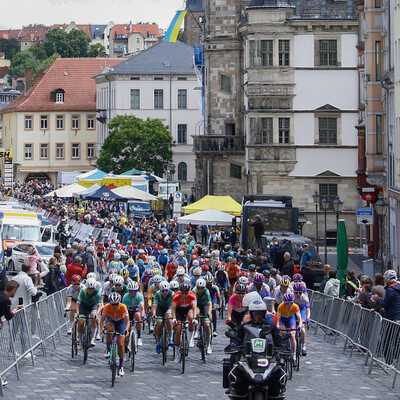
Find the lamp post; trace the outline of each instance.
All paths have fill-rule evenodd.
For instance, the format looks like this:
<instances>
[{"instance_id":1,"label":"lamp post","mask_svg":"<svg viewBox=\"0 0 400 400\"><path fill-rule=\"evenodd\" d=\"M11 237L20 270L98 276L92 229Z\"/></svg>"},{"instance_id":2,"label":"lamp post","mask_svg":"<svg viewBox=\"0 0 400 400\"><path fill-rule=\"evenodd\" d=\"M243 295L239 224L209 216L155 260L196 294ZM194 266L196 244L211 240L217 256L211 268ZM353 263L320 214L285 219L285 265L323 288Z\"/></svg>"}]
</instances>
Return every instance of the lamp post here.
<instances>
[{"instance_id":1,"label":"lamp post","mask_svg":"<svg viewBox=\"0 0 400 400\"><path fill-rule=\"evenodd\" d=\"M379 220L379 246L381 266L381 271L383 271L383 218L386 214L387 209L388 205L384 199L380 194L379 197L377 201L374 205L376 213L378 214Z\"/></svg>"},{"instance_id":2,"label":"lamp post","mask_svg":"<svg viewBox=\"0 0 400 400\"><path fill-rule=\"evenodd\" d=\"M329 201L325 196L321 201L321 206L324 211L324 221L325 239L325 264L327 264L327 210L329 206Z\"/></svg>"},{"instance_id":3,"label":"lamp post","mask_svg":"<svg viewBox=\"0 0 400 400\"><path fill-rule=\"evenodd\" d=\"M338 227L339 215L341 212L343 207L343 203L340 199L339 196L336 196L335 200L333 202L333 207L336 214L336 224L337 230L338 232Z\"/></svg>"},{"instance_id":4,"label":"lamp post","mask_svg":"<svg viewBox=\"0 0 400 400\"><path fill-rule=\"evenodd\" d=\"M318 209L319 197L320 197L317 191L312 195L312 196L314 204L315 204L315 208L316 226L316 241L317 253L319 253L319 243L318 224Z\"/></svg>"},{"instance_id":5,"label":"lamp post","mask_svg":"<svg viewBox=\"0 0 400 400\"><path fill-rule=\"evenodd\" d=\"M170 175L172 178L175 172L175 165L172 163L168 163L167 166L167 198L168 208L170 209L171 219L173 215L173 203L170 204L169 197L169 179Z\"/></svg>"}]
</instances>

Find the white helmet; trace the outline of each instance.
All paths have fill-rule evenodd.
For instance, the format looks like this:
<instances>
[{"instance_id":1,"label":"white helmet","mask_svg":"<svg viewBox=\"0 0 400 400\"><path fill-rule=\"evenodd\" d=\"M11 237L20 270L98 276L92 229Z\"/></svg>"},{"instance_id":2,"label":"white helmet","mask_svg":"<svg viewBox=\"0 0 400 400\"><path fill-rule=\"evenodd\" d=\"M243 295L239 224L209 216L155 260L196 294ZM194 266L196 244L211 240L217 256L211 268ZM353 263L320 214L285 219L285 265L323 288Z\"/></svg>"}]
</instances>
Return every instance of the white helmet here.
<instances>
[{"instance_id":1,"label":"white helmet","mask_svg":"<svg viewBox=\"0 0 400 400\"><path fill-rule=\"evenodd\" d=\"M393 280L397 279L397 274L395 270L390 269L384 272L383 277L385 280Z\"/></svg>"},{"instance_id":2,"label":"white helmet","mask_svg":"<svg viewBox=\"0 0 400 400\"><path fill-rule=\"evenodd\" d=\"M183 267L179 267L178 269L177 267L177 271L176 274L179 275L184 275L185 273L185 269Z\"/></svg>"},{"instance_id":3,"label":"white helmet","mask_svg":"<svg viewBox=\"0 0 400 400\"><path fill-rule=\"evenodd\" d=\"M172 290L176 289L175 290L179 288L179 282L178 282L174 280L173 279L170 283L170 289Z\"/></svg>"},{"instance_id":4,"label":"white helmet","mask_svg":"<svg viewBox=\"0 0 400 400\"><path fill-rule=\"evenodd\" d=\"M115 252L114 255L114 260L120 260L121 256L119 252Z\"/></svg>"},{"instance_id":5,"label":"white helmet","mask_svg":"<svg viewBox=\"0 0 400 400\"><path fill-rule=\"evenodd\" d=\"M114 285L123 285L124 283L124 278L122 276L118 275L114 278Z\"/></svg>"},{"instance_id":6,"label":"white helmet","mask_svg":"<svg viewBox=\"0 0 400 400\"><path fill-rule=\"evenodd\" d=\"M162 290L169 290L170 288L170 283L166 281L162 281L159 286L159 289Z\"/></svg>"},{"instance_id":7,"label":"white helmet","mask_svg":"<svg viewBox=\"0 0 400 400\"><path fill-rule=\"evenodd\" d=\"M146 252L142 249L140 249L139 252L139 254L143 254Z\"/></svg>"},{"instance_id":8,"label":"white helmet","mask_svg":"<svg viewBox=\"0 0 400 400\"><path fill-rule=\"evenodd\" d=\"M193 259L192 266L194 267L198 267L200 265L199 260L195 259L194 261Z\"/></svg>"},{"instance_id":9,"label":"white helmet","mask_svg":"<svg viewBox=\"0 0 400 400\"><path fill-rule=\"evenodd\" d=\"M253 300L249 305L249 312L252 311L266 311L267 309L267 307L265 303L261 300Z\"/></svg>"},{"instance_id":10,"label":"white helmet","mask_svg":"<svg viewBox=\"0 0 400 400\"><path fill-rule=\"evenodd\" d=\"M127 287L128 290L137 290L135 291L139 290L139 283L136 281L129 281Z\"/></svg>"},{"instance_id":11,"label":"white helmet","mask_svg":"<svg viewBox=\"0 0 400 400\"><path fill-rule=\"evenodd\" d=\"M245 276L240 276L238 280L239 284L243 284L247 285L248 283L249 282L247 277Z\"/></svg>"},{"instance_id":12,"label":"white helmet","mask_svg":"<svg viewBox=\"0 0 400 400\"><path fill-rule=\"evenodd\" d=\"M91 279L92 278L96 280L96 274L93 272L89 272L91 273L88 273L86 277L87 279Z\"/></svg>"},{"instance_id":13,"label":"white helmet","mask_svg":"<svg viewBox=\"0 0 400 400\"><path fill-rule=\"evenodd\" d=\"M86 287L89 288L95 288L96 286L96 280L92 278L90 278L86 280Z\"/></svg>"},{"instance_id":14,"label":"white helmet","mask_svg":"<svg viewBox=\"0 0 400 400\"><path fill-rule=\"evenodd\" d=\"M206 281L203 279L201 278L197 280L196 283L196 287L201 288L205 288L206 286Z\"/></svg>"},{"instance_id":15,"label":"white helmet","mask_svg":"<svg viewBox=\"0 0 400 400\"><path fill-rule=\"evenodd\" d=\"M109 281L110 281L114 282L116 277L119 275L117 274L111 274L109 277Z\"/></svg>"},{"instance_id":16,"label":"white helmet","mask_svg":"<svg viewBox=\"0 0 400 400\"><path fill-rule=\"evenodd\" d=\"M155 275L153 278L153 283L157 284L161 282L163 281L161 280L163 280L161 275Z\"/></svg>"}]
</instances>

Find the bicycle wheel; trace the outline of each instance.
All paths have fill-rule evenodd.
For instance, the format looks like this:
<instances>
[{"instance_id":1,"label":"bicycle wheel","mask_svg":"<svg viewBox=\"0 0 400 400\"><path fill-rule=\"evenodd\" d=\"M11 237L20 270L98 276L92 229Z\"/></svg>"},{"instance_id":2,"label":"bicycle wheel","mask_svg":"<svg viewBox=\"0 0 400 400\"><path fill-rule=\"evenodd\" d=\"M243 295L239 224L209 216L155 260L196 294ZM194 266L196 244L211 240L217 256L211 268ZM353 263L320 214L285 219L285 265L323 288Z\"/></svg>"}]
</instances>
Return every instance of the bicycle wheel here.
<instances>
[{"instance_id":1,"label":"bicycle wheel","mask_svg":"<svg viewBox=\"0 0 400 400\"><path fill-rule=\"evenodd\" d=\"M163 325L163 329L161 349L162 351L162 365L164 366L166 364L167 360L168 339L168 334L164 321Z\"/></svg>"},{"instance_id":2,"label":"bicycle wheel","mask_svg":"<svg viewBox=\"0 0 400 400\"><path fill-rule=\"evenodd\" d=\"M296 367L296 371L299 371L300 367L300 335L297 331L296 334Z\"/></svg>"},{"instance_id":3,"label":"bicycle wheel","mask_svg":"<svg viewBox=\"0 0 400 400\"><path fill-rule=\"evenodd\" d=\"M75 319L73 326L71 338L71 353L73 359L77 354L78 352L77 333L77 322Z\"/></svg>"},{"instance_id":4,"label":"bicycle wheel","mask_svg":"<svg viewBox=\"0 0 400 400\"><path fill-rule=\"evenodd\" d=\"M200 332L199 336L198 345L200 349L201 354L201 358L204 364L205 362L205 340L204 325L204 321L202 320L200 324Z\"/></svg>"},{"instance_id":5,"label":"bicycle wheel","mask_svg":"<svg viewBox=\"0 0 400 400\"><path fill-rule=\"evenodd\" d=\"M83 363L85 364L87 360L88 356L88 350L90 346L91 336L91 329L90 324L87 320L85 326L85 331L83 343L83 348L84 354Z\"/></svg>"},{"instance_id":6,"label":"bicycle wheel","mask_svg":"<svg viewBox=\"0 0 400 400\"><path fill-rule=\"evenodd\" d=\"M292 379L293 371L293 363L292 356L288 356L285 361L285 367L287 372L287 376L290 381Z\"/></svg>"},{"instance_id":7,"label":"bicycle wheel","mask_svg":"<svg viewBox=\"0 0 400 400\"><path fill-rule=\"evenodd\" d=\"M137 338L136 340L137 335L135 327L132 327L131 331L130 344L130 354L131 372L135 371L134 370L135 364L135 357L137 350Z\"/></svg>"},{"instance_id":8,"label":"bicycle wheel","mask_svg":"<svg viewBox=\"0 0 400 400\"><path fill-rule=\"evenodd\" d=\"M180 353L181 359L181 373L184 374L185 370L185 366L186 352L186 348L187 344L184 339L184 335L182 335L181 341L181 349Z\"/></svg>"},{"instance_id":9,"label":"bicycle wheel","mask_svg":"<svg viewBox=\"0 0 400 400\"><path fill-rule=\"evenodd\" d=\"M112 376L112 387L114 387L115 380L116 376L117 366L117 346L116 344L112 344L110 354L110 365Z\"/></svg>"}]
</instances>

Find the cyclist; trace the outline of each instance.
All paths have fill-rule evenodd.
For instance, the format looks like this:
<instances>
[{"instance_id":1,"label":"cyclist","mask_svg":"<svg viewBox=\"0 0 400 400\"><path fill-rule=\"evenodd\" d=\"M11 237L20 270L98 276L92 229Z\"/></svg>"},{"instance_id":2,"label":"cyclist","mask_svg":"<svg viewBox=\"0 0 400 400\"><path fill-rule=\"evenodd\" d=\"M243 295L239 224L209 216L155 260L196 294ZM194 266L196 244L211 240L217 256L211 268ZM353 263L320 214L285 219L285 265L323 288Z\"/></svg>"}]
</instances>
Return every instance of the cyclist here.
<instances>
[{"instance_id":1,"label":"cyclist","mask_svg":"<svg viewBox=\"0 0 400 400\"><path fill-rule=\"evenodd\" d=\"M118 345L119 367L119 374L122 378L124 374L123 364L125 351L125 332L130 330L129 314L126 305L121 303L121 294L114 292L109 295L108 302L104 307L101 318L100 325L103 328L105 320L107 333L106 340L106 350L105 355L106 359L110 356L110 352L112 339L111 333L115 331L120 333L117 340Z\"/></svg>"},{"instance_id":2,"label":"cyclist","mask_svg":"<svg viewBox=\"0 0 400 400\"><path fill-rule=\"evenodd\" d=\"M191 286L194 287L196 286L196 281L201 278L202 273L202 269L200 267L196 267L193 271L193 276L190 278L191 282Z\"/></svg>"},{"instance_id":3,"label":"cyclist","mask_svg":"<svg viewBox=\"0 0 400 400\"><path fill-rule=\"evenodd\" d=\"M276 288L274 292L275 308L277 308L283 301L283 296L288 292L293 293L292 289L289 286L291 281L289 276L284 275L280 281L280 285Z\"/></svg>"},{"instance_id":4,"label":"cyclist","mask_svg":"<svg viewBox=\"0 0 400 400\"><path fill-rule=\"evenodd\" d=\"M250 264L248 268L249 273L248 278L250 283L254 282L253 281L253 278L257 271L257 268L255 264Z\"/></svg>"},{"instance_id":5,"label":"cyclist","mask_svg":"<svg viewBox=\"0 0 400 400\"><path fill-rule=\"evenodd\" d=\"M300 310L298 305L294 303L294 296L292 292L287 292L283 297L283 302L278 306L277 313L278 322L277 323L278 327L282 329L293 329L293 331L290 331L291 337L290 336L293 361L294 366L296 366L296 346L295 331L298 327L299 329L303 329L303 325ZM282 332L283 334L286 332Z\"/></svg>"},{"instance_id":6,"label":"cyclist","mask_svg":"<svg viewBox=\"0 0 400 400\"><path fill-rule=\"evenodd\" d=\"M152 307L151 313L153 318L156 318L155 337L156 335L156 353L160 355L161 349L162 325L162 319L166 317L166 324L169 335L169 344L172 345L174 344L173 339L173 327L171 321L171 314L172 300L174 293L170 288L170 283L164 281L159 283L159 290L155 294L153 302Z\"/></svg>"},{"instance_id":7,"label":"cyclist","mask_svg":"<svg viewBox=\"0 0 400 400\"><path fill-rule=\"evenodd\" d=\"M228 256L228 264L225 265L225 269L228 275L230 287L230 292L231 296L233 292L233 287L235 283L238 279L240 275L240 268L236 263L236 259L234 258L229 258Z\"/></svg>"},{"instance_id":8,"label":"cyclist","mask_svg":"<svg viewBox=\"0 0 400 400\"><path fill-rule=\"evenodd\" d=\"M110 273L108 279L108 281L104 283L102 291L102 305L106 304L108 301L108 297L114 285L114 279L119 275L112 273ZM111 272L112 272L112 270L108 271Z\"/></svg>"},{"instance_id":9,"label":"cyclist","mask_svg":"<svg viewBox=\"0 0 400 400\"><path fill-rule=\"evenodd\" d=\"M185 274L185 269L182 267L178 267L176 275L173 279L173 280L177 281L180 286L183 283L185 283L191 286L191 281L189 277Z\"/></svg>"},{"instance_id":10,"label":"cyclist","mask_svg":"<svg viewBox=\"0 0 400 400\"><path fill-rule=\"evenodd\" d=\"M228 297L228 288L229 286L228 275L223 265L221 264L217 266L217 271L215 275L215 281L220 291L221 295L223 295L225 299L225 303L227 303Z\"/></svg>"},{"instance_id":11,"label":"cyclist","mask_svg":"<svg viewBox=\"0 0 400 400\"><path fill-rule=\"evenodd\" d=\"M161 282L166 279L162 277L163 276L156 274L158 275L154 275L152 279L150 280L149 285L151 282L151 286L149 286L148 291L148 300L147 304L148 308L151 308L154 295L159 290L159 286Z\"/></svg>"},{"instance_id":12,"label":"cyclist","mask_svg":"<svg viewBox=\"0 0 400 400\"><path fill-rule=\"evenodd\" d=\"M179 350L181 339L182 322L189 321L189 346L194 348L194 324L198 322L196 321L197 311L197 299L195 294L190 289L190 285L186 283L182 283L178 291L173 295L171 312L172 322L175 326L175 336L174 343L176 347L175 358L175 362L179 362L180 359Z\"/></svg>"},{"instance_id":13,"label":"cyclist","mask_svg":"<svg viewBox=\"0 0 400 400\"><path fill-rule=\"evenodd\" d=\"M181 250L179 252L178 250L176 261L179 267L183 267L184 268L186 273L188 272L188 262L186 258L184 256L184 252L185 251Z\"/></svg>"},{"instance_id":14,"label":"cyclist","mask_svg":"<svg viewBox=\"0 0 400 400\"><path fill-rule=\"evenodd\" d=\"M109 267L117 270L118 274L120 271L120 270L124 268L124 265L122 261L121 260L121 254L117 251L115 251L113 256L113 260L114 261L110 262Z\"/></svg>"},{"instance_id":15,"label":"cyclist","mask_svg":"<svg viewBox=\"0 0 400 400\"><path fill-rule=\"evenodd\" d=\"M171 290L175 293L177 292L179 288L179 284L178 281L172 280L170 283L169 281L170 285L170 290Z\"/></svg>"},{"instance_id":16,"label":"cyclist","mask_svg":"<svg viewBox=\"0 0 400 400\"><path fill-rule=\"evenodd\" d=\"M112 294L114 292L120 293L119 294L121 295L121 299L128 291L127 286L128 285L124 284L124 279L122 276L118 275L114 278L114 285L111 289Z\"/></svg>"},{"instance_id":17,"label":"cyclist","mask_svg":"<svg viewBox=\"0 0 400 400\"><path fill-rule=\"evenodd\" d=\"M139 283L136 281L132 281L127 284L128 293L126 293L122 299L122 303L126 305L128 309L129 316L129 320L133 322L134 321L136 322L136 326L138 342L138 346L142 346L141 331L142 333L142 320L145 316L144 298L142 293L138 292L139 288ZM132 330L132 323L131 328Z\"/></svg>"},{"instance_id":18,"label":"cyclist","mask_svg":"<svg viewBox=\"0 0 400 400\"><path fill-rule=\"evenodd\" d=\"M304 283L305 288L304 292L308 297L308 293L307 288L304 282L303 281L303 276L299 273L297 273L293 275L292 282L291 282L289 287L293 290L294 290L293 288L295 283Z\"/></svg>"},{"instance_id":19,"label":"cyclist","mask_svg":"<svg viewBox=\"0 0 400 400\"><path fill-rule=\"evenodd\" d=\"M129 277L131 280L139 282L140 280L139 272L139 268L134 262L133 258L129 257L127 261L127 269L129 272Z\"/></svg>"},{"instance_id":20,"label":"cyclist","mask_svg":"<svg viewBox=\"0 0 400 400\"><path fill-rule=\"evenodd\" d=\"M236 288L235 293L229 298L227 312L227 316L226 325L230 325L231 322L236 325L240 325L246 313L247 309L242 303L244 295L247 293L247 286L239 284Z\"/></svg>"},{"instance_id":21,"label":"cyclist","mask_svg":"<svg viewBox=\"0 0 400 400\"><path fill-rule=\"evenodd\" d=\"M206 288L209 290L212 303L212 313L213 331L213 335L214 337L218 336L217 329L217 309L222 306L222 299L217 285L214 285L214 279L212 275L210 275L205 278L206 282Z\"/></svg>"},{"instance_id":22,"label":"cyclist","mask_svg":"<svg viewBox=\"0 0 400 400\"><path fill-rule=\"evenodd\" d=\"M205 338L207 351L207 355L212 353L211 342L211 335L210 318L212 310L212 303L210 293L206 286L206 282L202 277L196 281L196 285L193 291L197 298L197 305L199 313L198 315L206 317L204 320L204 329L206 337Z\"/></svg>"},{"instance_id":23,"label":"cyclist","mask_svg":"<svg viewBox=\"0 0 400 400\"><path fill-rule=\"evenodd\" d=\"M101 297L101 293L99 289L96 289L96 279L88 279L86 282L86 287L81 290L78 297L77 303L79 307L78 331L80 343L83 344L83 334L84 330L85 318L87 315L91 315L94 318L98 316L100 312ZM91 319L91 346L95 346L96 323L95 319Z\"/></svg>"},{"instance_id":24,"label":"cyclist","mask_svg":"<svg viewBox=\"0 0 400 400\"><path fill-rule=\"evenodd\" d=\"M195 259L192 261L192 265L190 269L189 270L189 274L190 276L194 275L193 271L198 267L200 266L200 263L198 259Z\"/></svg>"},{"instance_id":25,"label":"cyclist","mask_svg":"<svg viewBox=\"0 0 400 400\"><path fill-rule=\"evenodd\" d=\"M268 285L271 295L273 294L276 287L276 283L275 279L271 277L271 273L269 270L265 270L261 273L264 275L265 279L265 283Z\"/></svg>"},{"instance_id":26,"label":"cyclist","mask_svg":"<svg viewBox=\"0 0 400 400\"><path fill-rule=\"evenodd\" d=\"M250 292L257 291L262 298L271 296L270 295L270 293L269 286L265 283L265 279L264 275L260 273L256 273L253 278L253 283L249 284L248 291Z\"/></svg>"},{"instance_id":27,"label":"cyclist","mask_svg":"<svg viewBox=\"0 0 400 400\"><path fill-rule=\"evenodd\" d=\"M299 307L303 323L309 324L311 323L310 318L310 305L308 296L305 294L306 286L303 282L295 282L292 287L294 292L294 301ZM301 333L301 352L302 356L307 356L306 345L306 332L304 329Z\"/></svg>"},{"instance_id":28,"label":"cyclist","mask_svg":"<svg viewBox=\"0 0 400 400\"><path fill-rule=\"evenodd\" d=\"M157 259L158 263L164 268L166 268L169 262L169 258L165 249L161 249L163 250L160 250L160 254Z\"/></svg>"},{"instance_id":29,"label":"cyclist","mask_svg":"<svg viewBox=\"0 0 400 400\"><path fill-rule=\"evenodd\" d=\"M80 275L73 275L71 279L71 285L67 289L67 295L66 293L67 298L66 309L71 310L69 314L69 323L67 333L69 336L72 332L72 327L75 316L75 314L78 310L77 304L78 298L80 292L85 286L81 283L82 279Z\"/></svg>"}]
</instances>

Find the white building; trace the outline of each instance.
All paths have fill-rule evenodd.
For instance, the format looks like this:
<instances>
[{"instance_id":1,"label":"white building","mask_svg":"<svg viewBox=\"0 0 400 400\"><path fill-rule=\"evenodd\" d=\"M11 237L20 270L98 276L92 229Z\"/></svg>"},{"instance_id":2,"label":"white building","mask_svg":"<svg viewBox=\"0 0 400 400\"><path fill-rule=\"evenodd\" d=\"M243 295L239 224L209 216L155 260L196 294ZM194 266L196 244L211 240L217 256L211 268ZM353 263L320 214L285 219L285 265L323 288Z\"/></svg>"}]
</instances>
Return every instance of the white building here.
<instances>
[{"instance_id":1,"label":"white building","mask_svg":"<svg viewBox=\"0 0 400 400\"><path fill-rule=\"evenodd\" d=\"M192 137L201 118L199 107L199 96L195 88L197 84L197 79L193 67L193 48L181 42L172 43L168 42L161 42L129 58L114 68L95 77L97 88L97 108L101 111L104 123L97 125L98 144L100 144L99 151L108 134L107 123L118 115L134 115L142 119L153 118L160 119L170 130L176 145L173 149L173 162L176 166L176 174L174 178L180 181L183 189L190 191L195 175L195 166Z\"/></svg>"}]
</instances>

